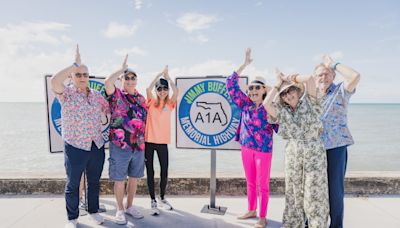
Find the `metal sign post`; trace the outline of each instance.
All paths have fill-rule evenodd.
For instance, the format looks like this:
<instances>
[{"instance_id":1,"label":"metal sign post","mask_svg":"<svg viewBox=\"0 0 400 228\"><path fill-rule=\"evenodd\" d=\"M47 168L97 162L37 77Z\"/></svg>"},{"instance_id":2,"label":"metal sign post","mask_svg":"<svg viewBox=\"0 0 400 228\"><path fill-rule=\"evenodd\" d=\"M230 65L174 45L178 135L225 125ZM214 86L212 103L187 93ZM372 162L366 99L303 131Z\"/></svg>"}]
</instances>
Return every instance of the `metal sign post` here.
<instances>
[{"instance_id":1,"label":"metal sign post","mask_svg":"<svg viewBox=\"0 0 400 228\"><path fill-rule=\"evenodd\" d=\"M216 206L216 150L212 148L211 153L211 163L210 192L210 203L209 205L205 205L201 211L203 213L207 213L220 215L224 215L227 209L227 207Z\"/></svg>"},{"instance_id":2,"label":"metal sign post","mask_svg":"<svg viewBox=\"0 0 400 228\"><path fill-rule=\"evenodd\" d=\"M210 204L203 207L200 212L220 215L224 215L227 209L226 207L216 206L216 150L240 150L240 145L234 140L240 123L241 113L240 109L232 102L226 86L226 77L218 76L207 76L205 77L187 77L176 78L176 84L178 88L182 93L178 97L178 103L176 111L176 147L179 149L198 149L211 150L210 200ZM247 77L240 77L238 81L239 86L244 90L247 83Z\"/></svg>"}]
</instances>

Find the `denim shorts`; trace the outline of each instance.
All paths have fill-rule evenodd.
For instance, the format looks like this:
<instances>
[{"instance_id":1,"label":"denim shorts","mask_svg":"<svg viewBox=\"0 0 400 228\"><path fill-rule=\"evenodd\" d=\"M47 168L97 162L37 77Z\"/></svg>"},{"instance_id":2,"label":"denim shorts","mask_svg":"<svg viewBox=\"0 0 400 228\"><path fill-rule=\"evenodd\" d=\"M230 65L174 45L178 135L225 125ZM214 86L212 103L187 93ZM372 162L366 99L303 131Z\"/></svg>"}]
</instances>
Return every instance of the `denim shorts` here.
<instances>
[{"instance_id":1,"label":"denim shorts","mask_svg":"<svg viewBox=\"0 0 400 228\"><path fill-rule=\"evenodd\" d=\"M128 150L119 147L112 143L110 143L110 156L108 160L109 162L109 177L111 181L122 181L126 180L127 176L131 177L140 178L144 176L144 151L136 151L132 152Z\"/></svg>"}]
</instances>

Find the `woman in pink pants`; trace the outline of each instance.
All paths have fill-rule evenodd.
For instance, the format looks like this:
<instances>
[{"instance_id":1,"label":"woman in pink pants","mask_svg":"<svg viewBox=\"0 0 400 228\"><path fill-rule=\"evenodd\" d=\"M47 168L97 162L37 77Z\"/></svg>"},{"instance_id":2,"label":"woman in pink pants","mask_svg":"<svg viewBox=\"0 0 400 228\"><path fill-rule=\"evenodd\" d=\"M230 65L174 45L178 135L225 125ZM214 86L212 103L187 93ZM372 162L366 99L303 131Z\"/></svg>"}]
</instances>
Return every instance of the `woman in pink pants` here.
<instances>
[{"instance_id":1,"label":"woman in pink pants","mask_svg":"<svg viewBox=\"0 0 400 228\"><path fill-rule=\"evenodd\" d=\"M251 55L251 50L247 48L245 61L243 65L227 79L227 88L233 103L237 105L241 110L241 122L237 132L238 136L238 140L241 146L242 159L246 177L247 185L248 207L248 211L237 219L245 219L257 217L257 194L259 197L259 220L254 227L266 227L266 222L267 209L269 198L269 191L270 171L272 155L273 135L273 131L277 132L278 125L270 124L268 122L266 109L263 105L263 102L269 89L266 85L262 77L256 77L247 87L247 94L240 89L238 82L239 76L246 66L252 62Z\"/></svg>"}]
</instances>

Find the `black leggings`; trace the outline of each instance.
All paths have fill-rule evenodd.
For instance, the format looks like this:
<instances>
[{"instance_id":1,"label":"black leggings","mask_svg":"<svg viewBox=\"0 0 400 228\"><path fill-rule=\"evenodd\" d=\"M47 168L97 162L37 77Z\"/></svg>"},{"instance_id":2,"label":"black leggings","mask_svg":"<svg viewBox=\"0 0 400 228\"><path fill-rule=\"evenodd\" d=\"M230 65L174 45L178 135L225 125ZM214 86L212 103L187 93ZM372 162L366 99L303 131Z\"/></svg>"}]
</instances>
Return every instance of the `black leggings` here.
<instances>
[{"instance_id":1,"label":"black leggings","mask_svg":"<svg viewBox=\"0 0 400 228\"><path fill-rule=\"evenodd\" d=\"M161 176L160 185L160 195L161 199L164 199L165 192L167 184L168 172L168 149L167 144L159 144L145 142L145 160L147 176L147 183L149 192L151 199L155 199L154 186L154 170L153 165L154 155L154 151L158 152L157 153L160 164L161 171L160 172L160 178Z\"/></svg>"}]
</instances>

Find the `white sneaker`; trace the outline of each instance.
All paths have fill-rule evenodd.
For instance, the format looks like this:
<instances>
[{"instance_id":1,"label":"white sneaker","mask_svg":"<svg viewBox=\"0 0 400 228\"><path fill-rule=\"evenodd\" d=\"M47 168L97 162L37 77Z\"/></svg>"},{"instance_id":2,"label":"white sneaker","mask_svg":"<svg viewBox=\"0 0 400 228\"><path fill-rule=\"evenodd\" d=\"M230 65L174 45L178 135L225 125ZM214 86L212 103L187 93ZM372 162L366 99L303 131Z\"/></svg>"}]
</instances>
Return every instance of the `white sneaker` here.
<instances>
[{"instance_id":1,"label":"white sneaker","mask_svg":"<svg viewBox=\"0 0 400 228\"><path fill-rule=\"evenodd\" d=\"M115 217L115 222L116 224L123 225L127 223L127 221L123 210L117 210Z\"/></svg>"},{"instance_id":2,"label":"white sneaker","mask_svg":"<svg viewBox=\"0 0 400 228\"><path fill-rule=\"evenodd\" d=\"M165 209L166 210L173 210L173 208L171 204L164 198L163 200L160 199L159 203L161 207Z\"/></svg>"},{"instance_id":3,"label":"white sneaker","mask_svg":"<svg viewBox=\"0 0 400 228\"><path fill-rule=\"evenodd\" d=\"M155 200L151 200L151 210L150 214L154 216L157 215L161 214L160 213L160 212L157 207L157 201Z\"/></svg>"},{"instance_id":4,"label":"white sneaker","mask_svg":"<svg viewBox=\"0 0 400 228\"><path fill-rule=\"evenodd\" d=\"M132 216L133 218L140 219L144 217L136 208L133 207L135 206L132 206L128 208L125 213Z\"/></svg>"},{"instance_id":5,"label":"white sneaker","mask_svg":"<svg viewBox=\"0 0 400 228\"><path fill-rule=\"evenodd\" d=\"M93 214L89 214L89 216L93 222L97 224L98 225L102 224L104 222L104 218L100 215L97 213L91 213Z\"/></svg>"},{"instance_id":6,"label":"white sneaker","mask_svg":"<svg viewBox=\"0 0 400 228\"><path fill-rule=\"evenodd\" d=\"M78 221L76 220L78 219L72 219L74 220L69 220L68 222L65 226L65 228L77 228Z\"/></svg>"}]
</instances>

